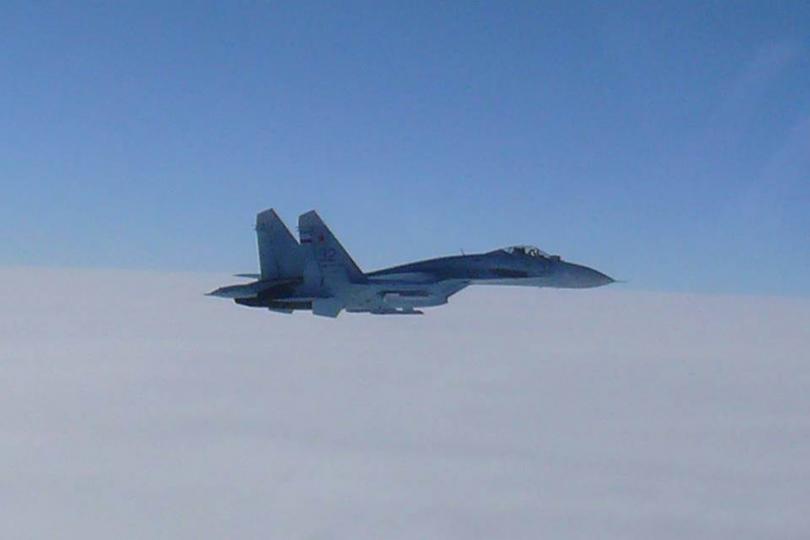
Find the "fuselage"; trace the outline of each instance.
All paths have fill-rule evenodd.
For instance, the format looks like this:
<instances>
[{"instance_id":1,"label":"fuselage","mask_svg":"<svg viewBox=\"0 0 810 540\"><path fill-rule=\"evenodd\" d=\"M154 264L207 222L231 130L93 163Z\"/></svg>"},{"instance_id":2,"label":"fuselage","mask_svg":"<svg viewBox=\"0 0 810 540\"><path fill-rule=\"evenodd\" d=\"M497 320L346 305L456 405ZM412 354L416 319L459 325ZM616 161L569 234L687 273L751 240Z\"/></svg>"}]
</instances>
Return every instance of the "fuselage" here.
<instances>
[{"instance_id":1,"label":"fuselage","mask_svg":"<svg viewBox=\"0 0 810 540\"><path fill-rule=\"evenodd\" d=\"M589 288L613 283L613 279L602 273L584 266L563 261L560 257L544 254L538 250L532 254L523 251L513 252L502 249L486 253L441 257L392 267L366 274L367 279L371 282L388 279L413 279L420 275L429 276L443 280L463 280L471 284L511 285L524 286L567 288Z\"/></svg>"},{"instance_id":2,"label":"fuselage","mask_svg":"<svg viewBox=\"0 0 810 540\"><path fill-rule=\"evenodd\" d=\"M586 288L602 286L614 282L611 278L602 273L588 267L563 261L558 257L545 254L534 248L517 247L498 250L486 253L440 257L396 266L362 274L357 278L343 282L337 287L317 279L288 279L281 282L258 282L219 289L212 294L232 297L239 304L285 311L300 309L312 309L313 302L339 296L346 311L374 311L388 308L407 313L416 308L444 305L450 296L470 285L498 285L563 288Z\"/></svg>"},{"instance_id":3,"label":"fuselage","mask_svg":"<svg viewBox=\"0 0 810 540\"><path fill-rule=\"evenodd\" d=\"M420 313L416 308L446 304L449 297L470 285L479 284L567 288L590 288L614 282L608 276L585 266L565 262L532 246L515 246L485 253L435 258L364 273L314 210L299 215L297 240L272 208L256 214L256 225L260 272L257 281L218 288L209 295L232 299L239 304L289 313L298 309L310 309L316 315L335 317L342 311L382 314L407 314Z\"/></svg>"}]
</instances>

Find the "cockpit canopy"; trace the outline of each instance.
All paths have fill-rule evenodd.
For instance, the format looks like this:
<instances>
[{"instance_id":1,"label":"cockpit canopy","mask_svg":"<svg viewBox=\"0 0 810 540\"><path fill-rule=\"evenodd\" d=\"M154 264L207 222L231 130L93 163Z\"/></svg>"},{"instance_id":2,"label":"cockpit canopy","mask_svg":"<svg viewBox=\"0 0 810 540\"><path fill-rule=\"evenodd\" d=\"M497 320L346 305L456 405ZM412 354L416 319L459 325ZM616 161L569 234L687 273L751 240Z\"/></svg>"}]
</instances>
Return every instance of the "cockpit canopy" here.
<instances>
[{"instance_id":1,"label":"cockpit canopy","mask_svg":"<svg viewBox=\"0 0 810 540\"><path fill-rule=\"evenodd\" d=\"M529 245L519 245L515 246L511 246L503 249L504 252L513 255L526 255L531 257L548 258L560 258L557 256L553 256L539 249L538 247Z\"/></svg>"}]
</instances>

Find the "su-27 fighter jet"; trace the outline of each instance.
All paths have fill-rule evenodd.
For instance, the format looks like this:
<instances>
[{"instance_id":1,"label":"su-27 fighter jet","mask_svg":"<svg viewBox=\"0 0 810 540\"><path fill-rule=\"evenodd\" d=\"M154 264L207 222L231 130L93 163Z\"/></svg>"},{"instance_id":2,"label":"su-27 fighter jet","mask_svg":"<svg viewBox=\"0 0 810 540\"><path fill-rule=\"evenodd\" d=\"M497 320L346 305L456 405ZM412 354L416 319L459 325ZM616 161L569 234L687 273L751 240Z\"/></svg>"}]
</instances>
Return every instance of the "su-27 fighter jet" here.
<instances>
[{"instance_id":1,"label":"su-27 fighter jet","mask_svg":"<svg viewBox=\"0 0 810 540\"><path fill-rule=\"evenodd\" d=\"M383 315L396 314L422 314L418 309L446 304L449 297L470 285L479 284L566 288L588 288L611 284L613 279L591 268L563 261L559 256L547 254L533 246L514 246L485 253L443 257L406 264L368 273L363 272L314 210L299 216L299 244L274 210L270 209L257 214L256 223L261 274L237 274L238 277L254 278L254 282L219 288L208 295L234 299L240 305L265 308L276 312L291 313L295 310L311 310L316 316L337 317L342 310Z\"/></svg>"}]
</instances>

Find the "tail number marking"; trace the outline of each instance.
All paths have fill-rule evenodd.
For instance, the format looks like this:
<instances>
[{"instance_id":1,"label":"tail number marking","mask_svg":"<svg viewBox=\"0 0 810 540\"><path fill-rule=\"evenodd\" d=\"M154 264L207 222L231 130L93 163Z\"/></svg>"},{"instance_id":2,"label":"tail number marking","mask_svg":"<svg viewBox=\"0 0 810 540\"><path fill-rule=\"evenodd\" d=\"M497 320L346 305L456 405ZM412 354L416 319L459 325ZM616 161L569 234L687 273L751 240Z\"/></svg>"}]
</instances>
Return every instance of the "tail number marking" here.
<instances>
[{"instance_id":1,"label":"tail number marking","mask_svg":"<svg viewBox=\"0 0 810 540\"><path fill-rule=\"evenodd\" d=\"M334 248L325 247L327 248L322 248L318 250L318 262L334 262L337 254Z\"/></svg>"}]
</instances>

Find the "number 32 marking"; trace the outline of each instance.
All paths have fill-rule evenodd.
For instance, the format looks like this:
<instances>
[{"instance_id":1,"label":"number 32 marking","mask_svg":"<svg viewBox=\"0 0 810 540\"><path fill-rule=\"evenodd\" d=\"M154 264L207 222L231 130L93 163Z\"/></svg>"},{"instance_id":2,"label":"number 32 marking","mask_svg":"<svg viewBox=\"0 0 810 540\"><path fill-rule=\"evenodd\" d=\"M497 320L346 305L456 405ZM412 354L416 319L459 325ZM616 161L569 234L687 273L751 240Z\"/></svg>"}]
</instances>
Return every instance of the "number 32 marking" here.
<instances>
[{"instance_id":1,"label":"number 32 marking","mask_svg":"<svg viewBox=\"0 0 810 540\"><path fill-rule=\"evenodd\" d=\"M319 260L323 262L334 262L336 255L336 250L333 248L324 248L319 251Z\"/></svg>"}]
</instances>

